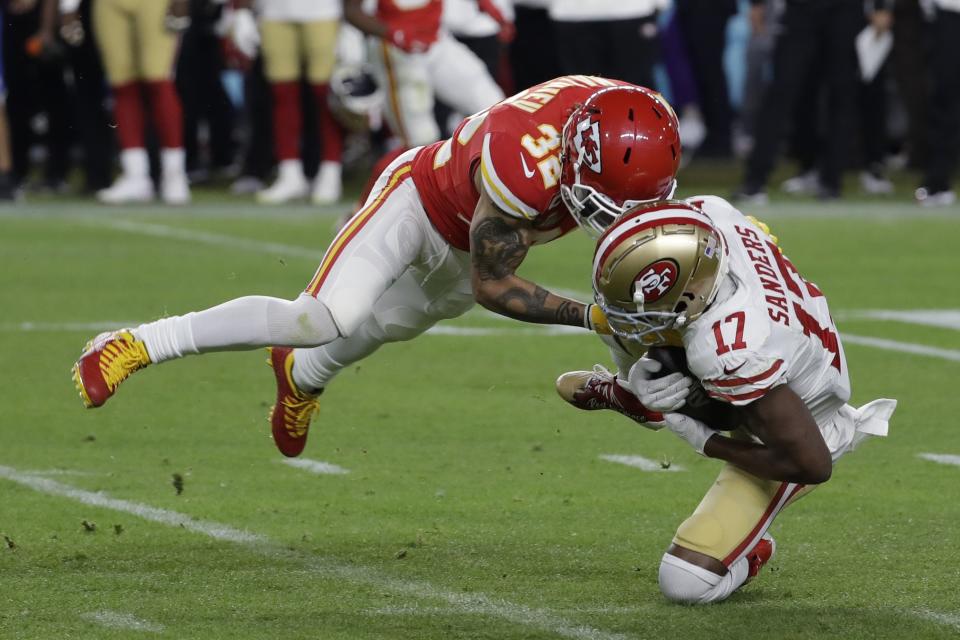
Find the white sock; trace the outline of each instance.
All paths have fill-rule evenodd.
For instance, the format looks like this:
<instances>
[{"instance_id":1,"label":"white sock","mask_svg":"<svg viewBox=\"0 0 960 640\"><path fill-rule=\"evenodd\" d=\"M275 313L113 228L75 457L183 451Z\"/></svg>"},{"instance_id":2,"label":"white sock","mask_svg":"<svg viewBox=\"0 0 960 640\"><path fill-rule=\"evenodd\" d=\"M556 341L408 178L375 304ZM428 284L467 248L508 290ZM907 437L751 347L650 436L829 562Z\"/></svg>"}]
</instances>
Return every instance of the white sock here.
<instances>
[{"instance_id":1,"label":"white sock","mask_svg":"<svg viewBox=\"0 0 960 640\"><path fill-rule=\"evenodd\" d=\"M167 318L141 325L133 330L134 334L144 342L152 362L156 363L192 354L224 350L241 350L276 345L302 347L324 345L340 335L326 304L304 293L293 301L263 296L248 296L229 301L206 310Z\"/></svg>"},{"instance_id":2,"label":"white sock","mask_svg":"<svg viewBox=\"0 0 960 640\"><path fill-rule=\"evenodd\" d=\"M161 150L161 162L162 174L164 177L185 175L185 152L183 148L165 148Z\"/></svg>"},{"instance_id":3,"label":"white sock","mask_svg":"<svg viewBox=\"0 0 960 640\"><path fill-rule=\"evenodd\" d=\"M330 161L324 161L320 163L318 174L318 179L321 175L325 176L330 175L335 177L338 182L342 180L342 166L340 162ZM332 177L327 179L333 179Z\"/></svg>"},{"instance_id":4,"label":"white sock","mask_svg":"<svg viewBox=\"0 0 960 640\"><path fill-rule=\"evenodd\" d=\"M749 563L745 556L729 567L726 575L722 576L665 552L659 570L659 583L662 592L670 601L687 604L704 604L721 601L728 597L747 580Z\"/></svg>"},{"instance_id":5,"label":"white sock","mask_svg":"<svg viewBox=\"0 0 960 640\"><path fill-rule=\"evenodd\" d=\"M121 151L120 160L123 175L127 177L138 178L147 178L149 175L149 161L147 153L144 148L129 148Z\"/></svg>"},{"instance_id":6,"label":"white sock","mask_svg":"<svg viewBox=\"0 0 960 640\"><path fill-rule=\"evenodd\" d=\"M298 159L282 160L278 166L278 181L282 180L301 181L306 181L301 160Z\"/></svg>"}]
</instances>

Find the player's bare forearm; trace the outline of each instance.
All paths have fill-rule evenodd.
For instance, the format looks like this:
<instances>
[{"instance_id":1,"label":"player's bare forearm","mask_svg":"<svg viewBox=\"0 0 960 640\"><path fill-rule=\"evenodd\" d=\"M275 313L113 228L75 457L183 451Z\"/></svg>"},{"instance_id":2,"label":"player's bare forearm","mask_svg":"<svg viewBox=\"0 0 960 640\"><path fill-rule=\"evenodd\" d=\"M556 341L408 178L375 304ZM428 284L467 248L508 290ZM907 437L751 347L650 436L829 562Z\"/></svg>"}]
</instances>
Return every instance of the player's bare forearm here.
<instances>
[{"instance_id":1,"label":"player's bare forearm","mask_svg":"<svg viewBox=\"0 0 960 640\"><path fill-rule=\"evenodd\" d=\"M830 477L815 476L806 469L797 465L795 461L762 444L758 443L735 439L716 434L708 439L704 447L704 454L708 457L724 460L757 477L770 480L808 484L820 484Z\"/></svg>"},{"instance_id":2,"label":"player's bare forearm","mask_svg":"<svg viewBox=\"0 0 960 640\"><path fill-rule=\"evenodd\" d=\"M531 244L528 222L489 209L481 212L479 207L471 228L472 284L475 297L478 303L490 310L505 316L527 322L565 325L583 327L586 305L551 293L537 284L517 276L515 272L524 259Z\"/></svg>"},{"instance_id":3,"label":"player's bare forearm","mask_svg":"<svg viewBox=\"0 0 960 640\"><path fill-rule=\"evenodd\" d=\"M388 31L387 26L373 15L364 12L362 0L343 0L343 8L344 20L365 34L381 38L386 38Z\"/></svg>"},{"instance_id":4,"label":"player's bare forearm","mask_svg":"<svg viewBox=\"0 0 960 640\"><path fill-rule=\"evenodd\" d=\"M747 429L759 439L761 443L742 441L715 435L705 442L704 452L707 456L725 460L759 477L775 480L813 484L827 482L833 469L831 456L817 424L805 403L788 385L779 385L741 409Z\"/></svg>"}]
</instances>

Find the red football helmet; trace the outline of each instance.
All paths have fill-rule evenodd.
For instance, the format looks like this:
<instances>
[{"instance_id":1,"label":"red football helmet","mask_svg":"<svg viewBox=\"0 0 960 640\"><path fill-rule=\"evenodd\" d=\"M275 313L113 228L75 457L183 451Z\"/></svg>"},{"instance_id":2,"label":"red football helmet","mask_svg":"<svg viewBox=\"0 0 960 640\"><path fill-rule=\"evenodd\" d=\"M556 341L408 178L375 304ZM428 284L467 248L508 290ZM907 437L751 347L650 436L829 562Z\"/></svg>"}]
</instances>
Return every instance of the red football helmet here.
<instances>
[{"instance_id":1,"label":"red football helmet","mask_svg":"<svg viewBox=\"0 0 960 640\"><path fill-rule=\"evenodd\" d=\"M597 237L625 210L640 203L671 198L676 186L675 176L679 167L681 150L678 120L672 108L658 93L642 87L618 86L599 90L573 111L563 127L560 190L565 203L580 226L592 236Z\"/></svg>"}]
</instances>

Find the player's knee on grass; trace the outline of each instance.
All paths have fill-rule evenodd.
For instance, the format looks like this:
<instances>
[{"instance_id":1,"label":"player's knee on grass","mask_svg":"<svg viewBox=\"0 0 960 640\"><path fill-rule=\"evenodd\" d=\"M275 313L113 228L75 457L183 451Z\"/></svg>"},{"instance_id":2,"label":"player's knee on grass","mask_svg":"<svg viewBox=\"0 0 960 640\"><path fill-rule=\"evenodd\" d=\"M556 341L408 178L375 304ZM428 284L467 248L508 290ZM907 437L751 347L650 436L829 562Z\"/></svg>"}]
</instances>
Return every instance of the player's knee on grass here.
<instances>
[{"instance_id":1,"label":"player's knee on grass","mask_svg":"<svg viewBox=\"0 0 960 640\"><path fill-rule=\"evenodd\" d=\"M748 570L747 561L743 558L730 567L726 575L721 576L704 568L665 552L661 561L658 578L659 585L662 593L667 600L680 604L708 604L724 600L746 580Z\"/></svg>"}]
</instances>

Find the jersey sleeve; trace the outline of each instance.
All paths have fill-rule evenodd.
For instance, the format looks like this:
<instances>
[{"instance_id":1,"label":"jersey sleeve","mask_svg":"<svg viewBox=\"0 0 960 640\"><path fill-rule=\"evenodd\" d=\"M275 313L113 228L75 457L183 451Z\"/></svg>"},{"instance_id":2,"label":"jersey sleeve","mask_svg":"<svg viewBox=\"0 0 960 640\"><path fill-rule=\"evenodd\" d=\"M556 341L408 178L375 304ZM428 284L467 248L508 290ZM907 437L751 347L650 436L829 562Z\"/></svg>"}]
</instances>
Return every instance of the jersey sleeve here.
<instances>
[{"instance_id":1,"label":"jersey sleeve","mask_svg":"<svg viewBox=\"0 0 960 640\"><path fill-rule=\"evenodd\" d=\"M701 379L702 386L710 397L737 406L743 406L763 396L776 386L786 383L787 364L783 358L761 352L739 351L720 357Z\"/></svg>"},{"instance_id":2,"label":"jersey sleeve","mask_svg":"<svg viewBox=\"0 0 960 640\"><path fill-rule=\"evenodd\" d=\"M542 186L539 175L535 174L536 164L525 156L525 152L519 144L511 144L501 135L488 131L484 136L480 162L481 177L484 190L497 207L508 214L522 219L533 220L548 207L550 196Z\"/></svg>"}]
</instances>

